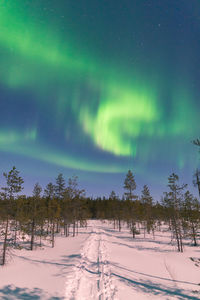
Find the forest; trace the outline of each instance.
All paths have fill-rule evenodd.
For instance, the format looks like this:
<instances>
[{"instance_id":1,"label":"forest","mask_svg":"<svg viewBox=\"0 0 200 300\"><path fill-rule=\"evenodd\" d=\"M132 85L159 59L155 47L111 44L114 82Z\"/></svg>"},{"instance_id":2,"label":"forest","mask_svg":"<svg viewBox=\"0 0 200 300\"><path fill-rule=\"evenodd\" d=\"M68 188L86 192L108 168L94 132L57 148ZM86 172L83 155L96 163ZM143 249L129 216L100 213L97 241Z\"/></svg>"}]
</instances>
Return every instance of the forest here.
<instances>
[{"instance_id":1,"label":"forest","mask_svg":"<svg viewBox=\"0 0 200 300\"><path fill-rule=\"evenodd\" d=\"M184 251L183 239L188 238L194 246L198 246L200 237L200 203L198 198L194 196L187 188L187 184L183 184L179 182L179 175L172 173L168 178L168 184L164 193L160 201L155 202L147 185L144 186L140 195L135 194L136 186L136 182L132 171L128 170L124 182L124 193L121 200L113 190L108 198L102 198L98 197L94 199L86 196L85 190L80 189L78 185L78 177L74 176L68 179L67 184L61 172L57 177L55 183L49 182L43 191L39 183L36 183L33 189L32 196L27 196L22 194L24 181L16 167L14 167L7 173L2 173L5 179L6 185L1 187L0 208L0 240L1 252L0 261L1 265L5 265L9 256L12 255L12 248L32 250L43 245L43 241L47 242L54 248L56 236L60 234L67 237L71 234L74 237L79 234L79 227L87 227L87 220L91 219L108 220L112 222L115 229L120 231L123 223L129 229L133 239L138 235L142 234L151 233L154 235L154 231L159 229L162 223L166 224L171 232L171 240L175 241L178 253ZM200 199L200 170L196 169L193 178L193 183L196 188ZM196 140L194 144L200 147L200 140Z\"/></svg>"}]
</instances>

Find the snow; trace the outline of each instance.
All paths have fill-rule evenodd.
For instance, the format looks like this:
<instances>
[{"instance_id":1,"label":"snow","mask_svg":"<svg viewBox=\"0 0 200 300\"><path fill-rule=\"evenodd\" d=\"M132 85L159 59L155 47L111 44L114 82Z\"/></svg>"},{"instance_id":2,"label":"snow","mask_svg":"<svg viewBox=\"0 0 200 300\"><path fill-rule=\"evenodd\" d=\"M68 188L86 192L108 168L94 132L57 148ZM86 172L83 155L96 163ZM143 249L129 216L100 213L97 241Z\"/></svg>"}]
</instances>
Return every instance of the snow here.
<instances>
[{"instance_id":1,"label":"snow","mask_svg":"<svg viewBox=\"0 0 200 300\"><path fill-rule=\"evenodd\" d=\"M66 295L66 299L70 300L71 299L113 299L115 292L115 288L112 283L112 279L111 268L109 261L109 255L108 242L107 237L105 233L105 229L102 229L100 225L99 227L93 226L90 236L87 240L81 252L81 258L79 264L75 267L71 277L67 282Z\"/></svg>"},{"instance_id":2,"label":"snow","mask_svg":"<svg viewBox=\"0 0 200 300\"><path fill-rule=\"evenodd\" d=\"M155 231L155 240L151 234L146 234L145 239L142 233L133 239L125 224L120 232L113 228L113 224L107 221L103 222L92 220L87 228L81 228L78 236L71 237L57 236L55 248L46 247L32 251L24 250L13 250L12 257L5 267L0 267L0 299L64 299L69 300L73 299L84 300L97 299L105 300L113 299L117 300L142 299L200 299L200 248L191 246L189 240L184 248L184 253L177 253L175 245L171 245L171 233L164 231Z\"/></svg>"}]
</instances>

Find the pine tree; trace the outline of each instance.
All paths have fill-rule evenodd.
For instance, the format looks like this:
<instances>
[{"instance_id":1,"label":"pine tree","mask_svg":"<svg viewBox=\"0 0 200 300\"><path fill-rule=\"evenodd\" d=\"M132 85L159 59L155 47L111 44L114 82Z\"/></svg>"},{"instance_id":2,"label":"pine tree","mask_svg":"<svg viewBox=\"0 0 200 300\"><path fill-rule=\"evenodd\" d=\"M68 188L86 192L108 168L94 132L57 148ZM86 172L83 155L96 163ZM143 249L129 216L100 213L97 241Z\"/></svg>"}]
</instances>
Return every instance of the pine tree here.
<instances>
[{"instance_id":1,"label":"pine tree","mask_svg":"<svg viewBox=\"0 0 200 300\"><path fill-rule=\"evenodd\" d=\"M120 206L121 208L120 203L118 197L115 192L115 191L112 190L109 197L110 204L109 211L111 211L112 216L111 218L113 219L114 225L114 229L116 228L116 224L118 224L119 232L121 229L121 213ZM118 221L117 223L115 222Z\"/></svg>"},{"instance_id":2,"label":"pine tree","mask_svg":"<svg viewBox=\"0 0 200 300\"><path fill-rule=\"evenodd\" d=\"M48 211L48 216L50 221L51 227L51 240L52 248L54 247L55 243L55 226L58 221L60 218L60 210L61 212L60 204L57 198L56 197L52 197L54 198L49 202Z\"/></svg>"},{"instance_id":3,"label":"pine tree","mask_svg":"<svg viewBox=\"0 0 200 300\"><path fill-rule=\"evenodd\" d=\"M61 173L57 176L56 180L55 191L55 195L57 199L60 203L58 204L61 205L61 203L63 200L64 195L65 191L65 179L63 178L63 174ZM57 234L59 231L59 225L61 221L61 219L60 221L58 217L57 219L56 230Z\"/></svg>"},{"instance_id":4,"label":"pine tree","mask_svg":"<svg viewBox=\"0 0 200 300\"><path fill-rule=\"evenodd\" d=\"M6 220L4 234L3 250L2 259L2 265L4 265L6 261L6 253L8 245L8 241L7 243L8 237L9 225L9 221L12 216L12 206L15 194L17 194L22 191L23 187L24 180L19 176L19 172L16 168L15 166L8 172L10 173L3 173L3 175L6 181L6 187L2 187L3 193L1 193L1 194L7 202L7 210L6 215L7 213Z\"/></svg>"},{"instance_id":5,"label":"pine tree","mask_svg":"<svg viewBox=\"0 0 200 300\"><path fill-rule=\"evenodd\" d=\"M179 178L176 174L173 173L169 176L168 181L168 186L170 190L169 192L164 193L165 195L163 202L165 206L169 211L169 215L171 222L172 229L175 235L177 243L177 247L179 252L183 252L182 235L182 223L180 211L181 209L183 199L182 192L186 187L187 186L186 184L180 185L178 184Z\"/></svg>"},{"instance_id":6,"label":"pine tree","mask_svg":"<svg viewBox=\"0 0 200 300\"><path fill-rule=\"evenodd\" d=\"M110 194L109 199L113 200L117 199L117 195L116 195L115 191L112 190Z\"/></svg>"},{"instance_id":7,"label":"pine tree","mask_svg":"<svg viewBox=\"0 0 200 300\"><path fill-rule=\"evenodd\" d=\"M194 174L193 177L193 185L198 188L199 196L200 198L200 170L197 169Z\"/></svg>"},{"instance_id":8,"label":"pine tree","mask_svg":"<svg viewBox=\"0 0 200 300\"><path fill-rule=\"evenodd\" d=\"M37 199L41 197L42 187L38 184L40 183L36 183L33 190L33 197L37 198Z\"/></svg>"},{"instance_id":9,"label":"pine tree","mask_svg":"<svg viewBox=\"0 0 200 300\"><path fill-rule=\"evenodd\" d=\"M1 194L4 196L8 199L12 200L14 199L14 195L22 191L23 190L23 186L24 181L19 175L20 172L17 170L15 166L14 166L9 173L3 173L4 178L5 176L7 186L2 188L3 191L5 191Z\"/></svg>"},{"instance_id":10,"label":"pine tree","mask_svg":"<svg viewBox=\"0 0 200 300\"><path fill-rule=\"evenodd\" d=\"M126 177L124 183L124 189L128 192L125 192L125 196L127 200L128 199L133 200L137 198L133 193L136 188L136 185L134 177L132 172L130 171L132 170L128 170L128 174L127 172Z\"/></svg>"},{"instance_id":11,"label":"pine tree","mask_svg":"<svg viewBox=\"0 0 200 300\"><path fill-rule=\"evenodd\" d=\"M82 206L82 200L85 195L85 191L83 188L82 190L78 188L78 177L76 176L72 176L68 181L68 186L65 190L64 196L64 200L65 204L68 203L68 210L70 206L70 217L68 214L68 218L71 219L72 219L73 227L73 236L75 236L76 223L77 221L77 229L78 227L78 216L80 216L80 210ZM65 216L65 222L67 221Z\"/></svg>"},{"instance_id":12,"label":"pine tree","mask_svg":"<svg viewBox=\"0 0 200 300\"><path fill-rule=\"evenodd\" d=\"M197 239L199 227L200 215L200 206L197 199L188 191L185 192L184 197L183 210L184 224L187 230L189 230L189 235L192 239L194 243L194 246L197 246Z\"/></svg>"},{"instance_id":13,"label":"pine tree","mask_svg":"<svg viewBox=\"0 0 200 300\"><path fill-rule=\"evenodd\" d=\"M144 215L143 217L145 221L145 227L147 228L147 232L150 233L151 228L153 231L153 223L154 225L152 210L153 203L153 199L150 193L149 189L147 185L144 185L142 192L141 198L141 202L143 205L143 209Z\"/></svg>"},{"instance_id":14,"label":"pine tree","mask_svg":"<svg viewBox=\"0 0 200 300\"><path fill-rule=\"evenodd\" d=\"M55 195L55 185L54 187L53 183L49 182L51 183L48 183L44 191L44 196L49 199L53 199L53 198Z\"/></svg>"},{"instance_id":15,"label":"pine tree","mask_svg":"<svg viewBox=\"0 0 200 300\"><path fill-rule=\"evenodd\" d=\"M33 197L29 199L31 200L30 203L31 222L31 235L30 246L30 250L33 250L34 244L35 231L37 218L39 217L39 212L40 200L42 189L38 182L36 183L33 190Z\"/></svg>"},{"instance_id":16,"label":"pine tree","mask_svg":"<svg viewBox=\"0 0 200 300\"><path fill-rule=\"evenodd\" d=\"M65 179L63 178L63 174L60 173L57 177L56 179L55 192L56 196L58 199L62 199L64 195L65 189Z\"/></svg>"}]
</instances>

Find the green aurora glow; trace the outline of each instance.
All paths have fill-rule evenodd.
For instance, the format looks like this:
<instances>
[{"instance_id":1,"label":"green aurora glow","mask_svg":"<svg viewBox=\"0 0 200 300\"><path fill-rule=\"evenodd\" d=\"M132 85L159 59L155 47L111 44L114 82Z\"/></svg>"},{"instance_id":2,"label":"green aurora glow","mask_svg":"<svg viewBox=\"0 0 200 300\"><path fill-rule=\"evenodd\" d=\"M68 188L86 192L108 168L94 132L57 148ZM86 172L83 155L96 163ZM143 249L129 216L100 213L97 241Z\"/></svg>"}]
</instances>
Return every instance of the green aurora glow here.
<instances>
[{"instance_id":1,"label":"green aurora glow","mask_svg":"<svg viewBox=\"0 0 200 300\"><path fill-rule=\"evenodd\" d=\"M13 116L12 124L2 126L0 132L0 150L26 156L60 166L88 171L107 172L125 172L129 166L130 158L135 158L135 167L139 165L142 172L147 161L155 162L161 153L160 161L164 158L167 151L156 147L156 143L162 144L164 148L171 142L173 147L187 139L188 141L198 133L197 125L199 121L198 110L199 106L192 91L185 78L172 84L166 81L166 74L160 74L159 79L144 72L144 68L137 63L132 70L128 66L120 67L114 59L109 65L86 47L77 47L76 42L72 40L73 33L66 26L64 34L59 31L59 26L47 22L43 25L37 17L37 13L31 14L27 7L27 1L18 1L14 3L10 1L0 1L0 65L0 83L5 89L17 94L23 91L27 92L31 99L27 96L26 101L31 101L41 115L34 118L22 129L18 124L18 119ZM183 168L189 159L184 149L179 149L178 158L173 157L172 150L168 150L168 160L177 164L179 168ZM62 145L47 134L48 130L43 128L40 121L42 117L49 125L49 131L52 131L62 139ZM86 147L82 154L73 154L72 147ZM18 106L23 105L25 100L17 96L14 101L18 101ZM188 124L187 120L192 120L192 125ZM167 97L164 93L167 85ZM154 74L158 73L155 65Z\"/></svg>"}]
</instances>

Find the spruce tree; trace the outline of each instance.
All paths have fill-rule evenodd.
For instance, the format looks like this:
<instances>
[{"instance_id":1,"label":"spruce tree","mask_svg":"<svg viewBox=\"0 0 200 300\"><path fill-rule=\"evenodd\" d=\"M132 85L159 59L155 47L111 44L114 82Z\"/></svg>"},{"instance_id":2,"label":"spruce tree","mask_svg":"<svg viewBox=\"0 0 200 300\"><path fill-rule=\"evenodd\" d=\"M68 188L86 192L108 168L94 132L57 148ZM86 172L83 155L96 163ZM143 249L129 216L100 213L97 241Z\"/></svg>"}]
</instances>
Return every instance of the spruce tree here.
<instances>
[{"instance_id":1,"label":"spruce tree","mask_svg":"<svg viewBox=\"0 0 200 300\"><path fill-rule=\"evenodd\" d=\"M55 195L55 185L54 187L53 183L50 182L50 184L49 182L44 190L44 196L49 199L53 199L53 198Z\"/></svg>"},{"instance_id":2,"label":"spruce tree","mask_svg":"<svg viewBox=\"0 0 200 300\"><path fill-rule=\"evenodd\" d=\"M65 179L63 178L63 174L61 173L57 176L56 180L55 191L56 196L58 199L62 199L64 195L65 187Z\"/></svg>"},{"instance_id":3,"label":"spruce tree","mask_svg":"<svg viewBox=\"0 0 200 300\"><path fill-rule=\"evenodd\" d=\"M82 190L78 188L78 177L76 176L72 176L68 181L68 186L65 190L64 196L64 200L65 204L67 200L68 204L68 209L70 206L70 216L67 217L70 219L72 219L73 227L73 236L75 236L75 232L76 226L76 224L78 229L78 217L79 217L81 213L82 203L83 198L85 195L85 191L83 188Z\"/></svg>"},{"instance_id":4,"label":"spruce tree","mask_svg":"<svg viewBox=\"0 0 200 300\"><path fill-rule=\"evenodd\" d=\"M142 192L141 198L141 202L143 206L143 213L144 213L143 217L146 224L145 225L146 229L147 227L147 232L150 233L151 228L153 231L153 223L154 225L152 210L153 203L153 199L150 193L149 189L147 185L144 185Z\"/></svg>"},{"instance_id":5,"label":"spruce tree","mask_svg":"<svg viewBox=\"0 0 200 300\"><path fill-rule=\"evenodd\" d=\"M189 231L189 235L191 238L194 244L194 246L197 246L197 243L198 231L200 227L199 223L200 219L200 206L197 199L188 191L187 190L185 194L184 194L183 213L183 214L185 229Z\"/></svg>"},{"instance_id":6,"label":"spruce tree","mask_svg":"<svg viewBox=\"0 0 200 300\"><path fill-rule=\"evenodd\" d=\"M194 174L193 177L193 185L198 188L199 196L200 198L200 170L197 169Z\"/></svg>"},{"instance_id":7,"label":"spruce tree","mask_svg":"<svg viewBox=\"0 0 200 300\"><path fill-rule=\"evenodd\" d=\"M133 200L137 198L133 193L136 188L136 183L132 172L130 171L132 170L128 170L124 183L124 189L128 192L125 192L125 195L126 199Z\"/></svg>"},{"instance_id":8,"label":"spruce tree","mask_svg":"<svg viewBox=\"0 0 200 300\"><path fill-rule=\"evenodd\" d=\"M19 172L16 168L15 166L7 173L3 173L3 175L6 181L6 187L2 187L3 193L1 193L1 194L7 203L6 214L6 218L4 234L3 250L2 259L2 265L4 265L6 261L6 255L8 244L9 221L12 216L12 207L15 195L22 191L23 189L23 185L24 181L20 175L19 177Z\"/></svg>"},{"instance_id":9,"label":"spruce tree","mask_svg":"<svg viewBox=\"0 0 200 300\"><path fill-rule=\"evenodd\" d=\"M15 166L8 172L10 173L5 173L4 171L3 175L6 181L6 187L3 187L2 190L5 191L1 194L7 198L7 199L12 200L14 199L14 195L22 191L23 190L23 186L24 180L19 175L20 172L17 170Z\"/></svg>"},{"instance_id":10,"label":"spruce tree","mask_svg":"<svg viewBox=\"0 0 200 300\"><path fill-rule=\"evenodd\" d=\"M180 213L183 200L183 196L182 193L184 189L185 189L187 185L186 184L180 185L179 184L179 176L173 173L169 176L168 181L168 186L170 190L170 191L165 193L164 192L165 196L163 200L163 203L165 206L169 211L169 215L171 222L171 226L176 238L177 246L179 252L183 252L182 235L182 224L181 215Z\"/></svg>"},{"instance_id":11,"label":"spruce tree","mask_svg":"<svg viewBox=\"0 0 200 300\"><path fill-rule=\"evenodd\" d=\"M113 200L117 199L117 195L116 195L115 191L112 190L110 194L109 199Z\"/></svg>"},{"instance_id":12,"label":"spruce tree","mask_svg":"<svg viewBox=\"0 0 200 300\"><path fill-rule=\"evenodd\" d=\"M34 197L30 198L30 204L31 222L31 235L30 246L30 250L33 250L34 244L35 233L37 222L38 217L39 219L39 214L40 200L42 189L38 182L36 183L33 190L33 196Z\"/></svg>"},{"instance_id":13,"label":"spruce tree","mask_svg":"<svg viewBox=\"0 0 200 300\"><path fill-rule=\"evenodd\" d=\"M39 183L36 183L33 190L33 197L38 198L42 197L41 196L42 188Z\"/></svg>"}]
</instances>

